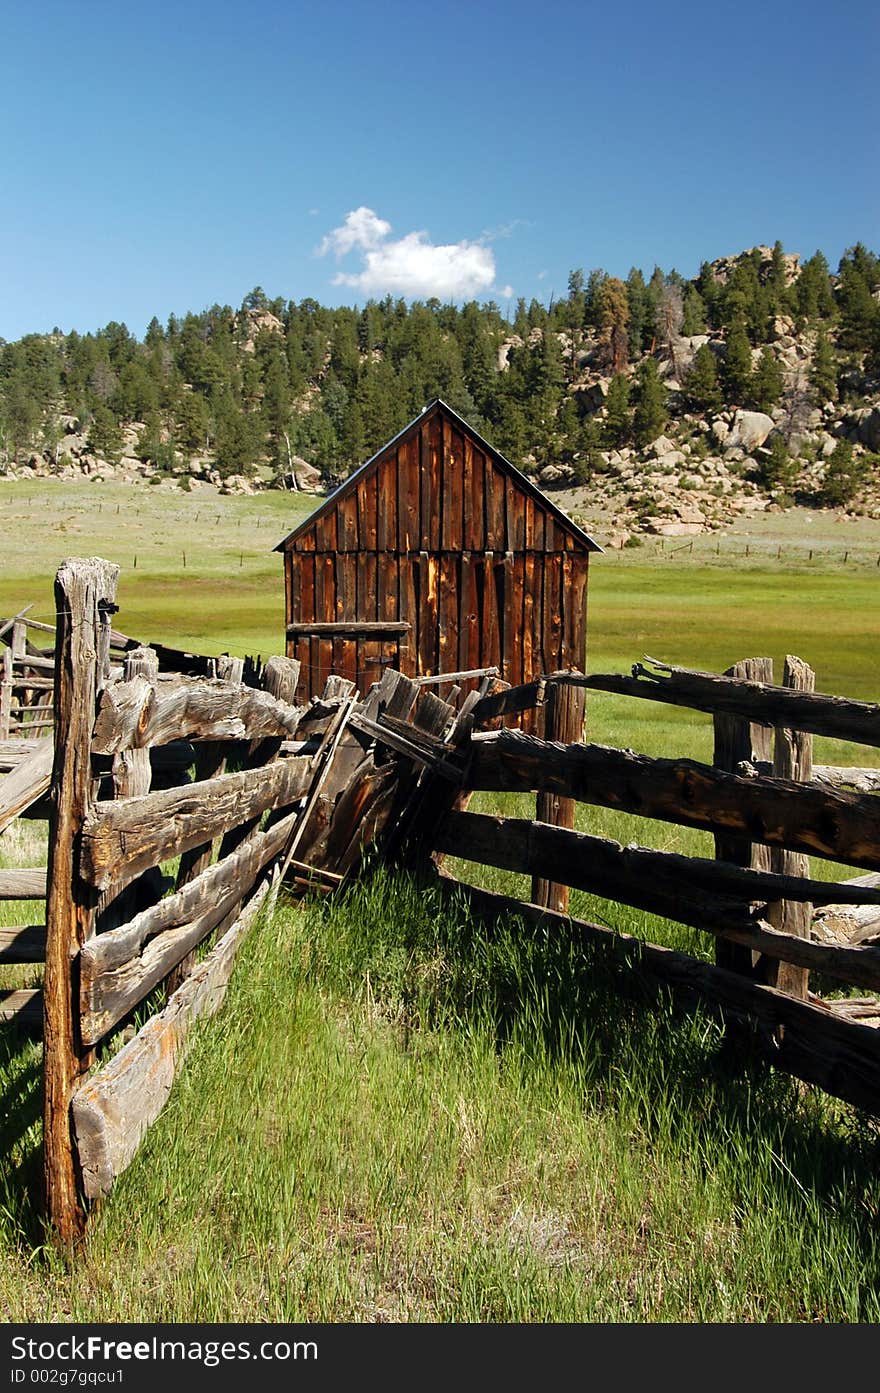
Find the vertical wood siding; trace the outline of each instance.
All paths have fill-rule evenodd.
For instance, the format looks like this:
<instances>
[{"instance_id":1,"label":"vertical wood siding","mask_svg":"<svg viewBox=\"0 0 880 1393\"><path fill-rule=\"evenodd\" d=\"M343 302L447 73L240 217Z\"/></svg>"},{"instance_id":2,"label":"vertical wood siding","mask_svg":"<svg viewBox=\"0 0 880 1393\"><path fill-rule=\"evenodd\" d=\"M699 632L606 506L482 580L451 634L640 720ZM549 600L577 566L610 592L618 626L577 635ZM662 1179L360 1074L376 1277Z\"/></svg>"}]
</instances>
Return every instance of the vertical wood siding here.
<instances>
[{"instance_id":1,"label":"vertical wood siding","mask_svg":"<svg viewBox=\"0 0 880 1393\"><path fill-rule=\"evenodd\" d=\"M354 681L364 691L390 664L411 677L497 664L509 683L528 681L540 673L585 664L588 553L532 495L525 493L461 427L437 410L382 455L313 525L294 537L285 553L286 622L296 624L359 622L409 624L407 633L289 637L287 652L301 662L299 701L319 691L331 670Z\"/></svg>"}]
</instances>

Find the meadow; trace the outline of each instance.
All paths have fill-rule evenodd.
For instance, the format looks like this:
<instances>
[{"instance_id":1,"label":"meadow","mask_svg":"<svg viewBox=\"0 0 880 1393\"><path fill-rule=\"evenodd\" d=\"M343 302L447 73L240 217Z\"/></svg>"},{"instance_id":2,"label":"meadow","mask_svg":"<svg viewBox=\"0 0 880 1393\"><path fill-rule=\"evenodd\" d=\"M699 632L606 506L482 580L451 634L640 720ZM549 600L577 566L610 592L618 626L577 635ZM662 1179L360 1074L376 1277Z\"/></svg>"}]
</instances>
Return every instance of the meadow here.
<instances>
[{"instance_id":1,"label":"meadow","mask_svg":"<svg viewBox=\"0 0 880 1393\"><path fill-rule=\"evenodd\" d=\"M460 906L442 907L425 888L378 870L335 902L282 903L246 942L223 1011L201 1030L169 1103L134 1163L92 1221L86 1249L71 1268L45 1246L35 1209L39 1129L39 1048L6 1032L0 1039L0 1307L11 1320L206 1321L876 1321L880 1315L880 1145L873 1120L759 1065L733 1069L718 1024L707 1016L682 1017L668 998L650 1003L582 943L508 922L489 935ZM50 619L52 574L65 555L104 555L121 564L119 628L202 652L269 653L283 651L282 559L271 550L315 502L295 494L224 498L209 493L34 483L2 485L0 509L8 545L0 571L0 614L34 601L33 617ZM692 552L650 545L595 559L591 568L589 669L625 670L644 654L717 671L744 656L798 653L816 667L820 689L877 701L880 625L879 539L862 523L844 564L845 540L824 560L775 555L793 522L787 513L745 552L742 535L702 539ZM590 694L589 737L654 753L709 756L712 722L703 715ZM709 957L713 945L697 932L576 894L572 912ZM624 841L711 854L703 834L582 808L580 826ZM877 764L880 753L817 740L817 760ZM3 835L0 854L21 865L38 853L30 828ZM514 878L483 870L481 884L523 892ZM22 907L3 906L4 922L21 922ZM840 869L814 859L814 875ZM533 812L525 797L504 806Z\"/></svg>"}]
</instances>

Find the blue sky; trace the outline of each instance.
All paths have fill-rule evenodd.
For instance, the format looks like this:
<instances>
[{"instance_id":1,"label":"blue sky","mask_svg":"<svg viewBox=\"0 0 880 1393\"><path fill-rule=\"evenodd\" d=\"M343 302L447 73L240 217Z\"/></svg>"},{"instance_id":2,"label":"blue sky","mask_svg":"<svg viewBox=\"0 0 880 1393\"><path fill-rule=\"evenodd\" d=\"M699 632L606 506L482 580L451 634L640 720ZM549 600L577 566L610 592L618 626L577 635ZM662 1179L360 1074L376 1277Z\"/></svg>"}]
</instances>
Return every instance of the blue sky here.
<instances>
[{"instance_id":1,"label":"blue sky","mask_svg":"<svg viewBox=\"0 0 880 1393\"><path fill-rule=\"evenodd\" d=\"M833 265L856 239L880 247L880 100L876 76L880 45L880 7L873 1L679 4L447 0L203 3L5 0L0 9L3 103L0 143L0 338L59 327L92 330L115 318L141 336L150 318L240 300L257 283L271 296L353 304L384 293L487 300L564 294L570 269L598 267L625 276L632 265L695 274L701 261L775 239L806 256L821 247Z\"/></svg>"}]
</instances>

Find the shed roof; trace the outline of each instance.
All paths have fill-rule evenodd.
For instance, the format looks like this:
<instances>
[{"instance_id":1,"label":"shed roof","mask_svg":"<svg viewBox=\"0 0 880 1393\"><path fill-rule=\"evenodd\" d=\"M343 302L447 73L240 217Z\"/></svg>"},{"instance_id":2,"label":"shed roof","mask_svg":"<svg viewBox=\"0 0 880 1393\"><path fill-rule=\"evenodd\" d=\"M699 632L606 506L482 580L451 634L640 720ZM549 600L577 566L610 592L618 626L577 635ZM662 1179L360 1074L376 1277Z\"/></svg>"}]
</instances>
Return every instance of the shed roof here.
<instances>
[{"instance_id":1,"label":"shed roof","mask_svg":"<svg viewBox=\"0 0 880 1393\"><path fill-rule=\"evenodd\" d=\"M307 531L345 495L356 489L358 481L372 468L378 465L385 454L391 452L411 432L418 429L432 414L442 413L460 429L467 433L480 449L490 456L500 469L509 476L520 490L529 496L567 532L581 549L591 552L602 552L603 548L580 527L521 471L487 441L453 409L439 398L435 398L406 426L346 479L305 519L275 546L276 551L285 551L291 542Z\"/></svg>"}]
</instances>

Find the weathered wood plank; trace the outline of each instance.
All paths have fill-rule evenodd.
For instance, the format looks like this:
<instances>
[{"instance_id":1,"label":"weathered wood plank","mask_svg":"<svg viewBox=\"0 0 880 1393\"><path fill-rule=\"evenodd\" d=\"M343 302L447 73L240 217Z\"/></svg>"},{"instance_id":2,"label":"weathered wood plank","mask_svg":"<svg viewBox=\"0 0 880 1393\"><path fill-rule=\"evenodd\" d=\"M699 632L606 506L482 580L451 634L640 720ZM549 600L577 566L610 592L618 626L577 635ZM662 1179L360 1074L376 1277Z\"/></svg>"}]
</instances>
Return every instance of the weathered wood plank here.
<instances>
[{"instance_id":1,"label":"weathered wood plank","mask_svg":"<svg viewBox=\"0 0 880 1393\"><path fill-rule=\"evenodd\" d=\"M485 453L482 457L484 466L485 530L487 551L504 553L507 549L504 477L496 467L489 456Z\"/></svg>"},{"instance_id":2,"label":"weathered wood plank","mask_svg":"<svg viewBox=\"0 0 880 1393\"><path fill-rule=\"evenodd\" d=\"M307 791L311 776L311 761L292 757L258 769L223 775L215 779L102 806L90 814L83 827L80 860L81 873L90 884L105 890L112 882L118 889L148 867L207 842L271 808L282 808Z\"/></svg>"},{"instance_id":3,"label":"weathered wood plank","mask_svg":"<svg viewBox=\"0 0 880 1393\"><path fill-rule=\"evenodd\" d=\"M91 743L97 695L102 682L109 649L110 618L114 605L119 568L105 561L69 559L63 563L55 578L56 642L56 714L55 751L52 781L54 800L49 832L46 960L44 994L44 1175L48 1215L58 1242L69 1247L84 1232L85 1216L78 1193L69 1102L77 1080L88 1066L90 1058L79 1037L77 1008L70 964L93 932L97 894L82 878L75 850L90 808L92 793Z\"/></svg>"},{"instance_id":4,"label":"weathered wood plank","mask_svg":"<svg viewBox=\"0 0 880 1393\"><path fill-rule=\"evenodd\" d=\"M617 674L591 674L578 680L589 689L608 691L709 712L725 712L768 725L789 728L874 746L880 746L880 705L826 694L802 692L778 686L771 687L698 671L658 664L656 672L636 663L631 677Z\"/></svg>"},{"instance_id":5,"label":"weathered wood plank","mask_svg":"<svg viewBox=\"0 0 880 1393\"><path fill-rule=\"evenodd\" d=\"M296 694L299 681L300 665L296 660L278 655L273 655L267 661L263 670L263 683L266 693L284 705L291 707L296 707Z\"/></svg>"},{"instance_id":6,"label":"weathered wood plank","mask_svg":"<svg viewBox=\"0 0 880 1393\"><path fill-rule=\"evenodd\" d=\"M880 868L880 825L872 795L827 792L816 787L778 779L741 777L688 760L659 759L592 744L558 746L512 730L474 735L472 763L467 778L469 788L516 791L551 790L582 801L717 833L731 833L773 846L782 846L873 870Z\"/></svg>"},{"instance_id":7,"label":"weathered wood plank","mask_svg":"<svg viewBox=\"0 0 880 1393\"><path fill-rule=\"evenodd\" d=\"M421 544L420 519L420 441L415 435L401 445L398 454L398 501L397 505L398 553L403 557L418 550Z\"/></svg>"},{"instance_id":8,"label":"weathered wood plank","mask_svg":"<svg viewBox=\"0 0 880 1393\"><path fill-rule=\"evenodd\" d=\"M2 655L2 666L0 666L0 739L7 740L10 733L10 722L13 674L12 669L12 656L10 648L5 648Z\"/></svg>"},{"instance_id":9,"label":"weathered wood plank","mask_svg":"<svg viewBox=\"0 0 880 1393\"><path fill-rule=\"evenodd\" d=\"M13 1024L29 1030L38 1029L43 1019L42 992L38 989L19 989L7 991L0 990L0 1023Z\"/></svg>"},{"instance_id":10,"label":"weathered wood plank","mask_svg":"<svg viewBox=\"0 0 880 1393\"><path fill-rule=\"evenodd\" d=\"M775 959L817 969L849 984L875 990L880 989L880 949L814 943L777 929L749 912L749 903L756 894L774 894L780 882L802 894L797 877L778 877L742 868L638 847L622 847L619 843L531 821L463 812L450 812L436 832L435 850L521 874L531 875L575 888L722 936Z\"/></svg>"},{"instance_id":11,"label":"weathered wood plank","mask_svg":"<svg viewBox=\"0 0 880 1393\"><path fill-rule=\"evenodd\" d=\"M74 1094L71 1110L85 1195L92 1200L108 1193L115 1179L131 1162L148 1127L156 1120L165 1104L196 1019L216 1012L223 1000L238 949L253 924L269 888L267 881L257 890L234 923L160 1013L149 1020L134 1039L124 1046L103 1069L85 1081Z\"/></svg>"},{"instance_id":12,"label":"weathered wood plank","mask_svg":"<svg viewBox=\"0 0 880 1393\"><path fill-rule=\"evenodd\" d=\"M440 559L438 606L439 614L437 671L453 670L458 664L458 637L460 597L459 593L458 572L459 555L455 553L444 552Z\"/></svg>"},{"instance_id":13,"label":"weathered wood plank","mask_svg":"<svg viewBox=\"0 0 880 1393\"><path fill-rule=\"evenodd\" d=\"M550 741L568 744L580 741L583 735L585 708L585 694L583 689L549 684L548 699L543 708L545 738ZM576 801L549 790L538 793L536 804L536 816L538 821L560 828L571 829L575 827ZM568 885L564 881L552 882L540 876L535 876L532 883L532 902L563 913L567 912L569 903Z\"/></svg>"},{"instance_id":14,"label":"weathered wood plank","mask_svg":"<svg viewBox=\"0 0 880 1393\"><path fill-rule=\"evenodd\" d=\"M0 833L42 796L49 787L52 774L54 747L52 740L38 741L38 747L10 773L0 781Z\"/></svg>"},{"instance_id":15,"label":"weathered wood plank","mask_svg":"<svg viewBox=\"0 0 880 1393\"><path fill-rule=\"evenodd\" d=\"M440 551L442 543L442 531L444 504L443 477L442 417L438 412L430 416L422 430L427 433L429 479L428 550L435 554ZM425 520L423 515L422 523L423 533L425 526Z\"/></svg>"},{"instance_id":16,"label":"weathered wood plank","mask_svg":"<svg viewBox=\"0 0 880 1393\"><path fill-rule=\"evenodd\" d=\"M223 861L208 866L170 896L138 914L129 924L95 937L84 946L80 958L80 1005L83 1040L95 1044L183 961L241 900L245 899L266 864L283 851L300 815L293 812L264 832L258 832Z\"/></svg>"},{"instance_id":17,"label":"weathered wood plank","mask_svg":"<svg viewBox=\"0 0 880 1393\"><path fill-rule=\"evenodd\" d=\"M713 720L714 746L713 763L716 768L735 774L742 762L768 759L771 748L771 731L741 717L717 713ZM759 870L770 870L770 848L741 837L719 832L715 837L715 853L719 860ZM751 950L720 939L714 947L717 966L753 976L753 959ZM771 658L758 657L742 660L728 669L725 675L749 681L773 683L773 663Z\"/></svg>"},{"instance_id":18,"label":"weathered wood plank","mask_svg":"<svg viewBox=\"0 0 880 1393\"><path fill-rule=\"evenodd\" d=\"M397 552L397 502L398 490L397 475L398 461L396 451L382 465L381 479L377 469L378 507L378 515L377 544L379 551Z\"/></svg>"},{"instance_id":19,"label":"weathered wood plank","mask_svg":"<svg viewBox=\"0 0 880 1393\"><path fill-rule=\"evenodd\" d=\"M549 684L543 676L534 681L514 687L510 687L501 692L480 698L473 711L473 724L478 726L498 717L522 712L544 705Z\"/></svg>"},{"instance_id":20,"label":"weathered wood plank","mask_svg":"<svg viewBox=\"0 0 880 1393\"><path fill-rule=\"evenodd\" d=\"M812 734L786 729L776 729L774 746L774 776L782 779L809 782L812 776ZM766 918L773 927L806 939L810 937L812 906L800 900L782 899L767 907ZM771 961L765 964L760 959L755 970L770 984L806 1001L808 992L808 972L789 964ZM783 682L784 687L800 691L813 691L815 686L815 672L798 657L789 654L785 660ZM809 859L804 854L775 847L771 853L771 869L783 874L808 877L810 869Z\"/></svg>"},{"instance_id":21,"label":"weathered wood plank","mask_svg":"<svg viewBox=\"0 0 880 1393\"><path fill-rule=\"evenodd\" d=\"M35 900L46 898L47 874L45 868L28 868L22 869L0 868L0 900Z\"/></svg>"},{"instance_id":22,"label":"weathered wood plank","mask_svg":"<svg viewBox=\"0 0 880 1393\"><path fill-rule=\"evenodd\" d=\"M459 884L450 877L440 877L445 893L465 900L473 912L488 921L508 922L514 916L600 948L611 962L617 962L628 979L635 968L642 982L669 985L684 1004L717 1007L725 1018L759 1024L768 1033L758 1036L755 1043L775 1066L875 1114L880 1114L880 1039L876 1030L841 1019L828 1010L790 997L770 987L753 983L740 975L694 959L680 952L641 941L627 934L523 904L513 899Z\"/></svg>"},{"instance_id":23,"label":"weathered wood plank","mask_svg":"<svg viewBox=\"0 0 880 1393\"><path fill-rule=\"evenodd\" d=\"M880 793L880 768L866 767L852 767L813 765L812 781L831 790L846 789L864 793Z\"/></svg>"},{"instance_id":24,"label":"weathered wood plank","mask_svg":"<svg viewBox=\"0 0 880 1393\"><path fill-rule=\"evenodd\" d=\"M439 560L424 550L419 556L419 646L417 674L431 675L438 671L437 648L437 639L439 619Z\"/></svg>"},{"instance_id":25,"label":"weathered wood plank","mask_svg":"<svg viewBox=\"0 0 880 1393\"><path fill-rule=\"evenodd\" d=\"M544 596L543 601L544 617L543 621L545 662L551 671L558 671L562 666L562 613L561 594L562 558L557 555L546 554L544 561Z\"/></svg>"},{"instance_id":26,"label":"weathered wood plank","mask_svg":"<svg viewBox=\"0 0 880 1393\"><path fill-rule=\"evenodd\" d=\"M496 675L500 675L500 660L498 603L495 580L494 554L486 553L483 559L482 565L478 567L478 589L480 596L479 648L478 661L485 668L495 668Z\"/></svg>"},{"instance_id":27,"label":"weathered wood plank","mask_svg":"<svg viewBox=\"0 0 880 1393\"><path fill-rule=\"evenodd\" d=\"M44 924L21 926L0 926L0 963L39 963L45 961L46 935L46 928Z\"/></svg>"},{"instance_id":28,"label":"weathered wood plank","mask_svg":"<svg viewBox=\"0 0 880 1393\"><path fill-rule=\"evenodd\" d=\"M92 743L93 753L114 754L125 749L140 749L180 739L200 741L256 739L269 737L290 738L296 734L302 710L277 700L267 692L218 679L204 680L182 677L172 682L138 675L107 687L102 694Z\"/></svg>"}]
</instances>

